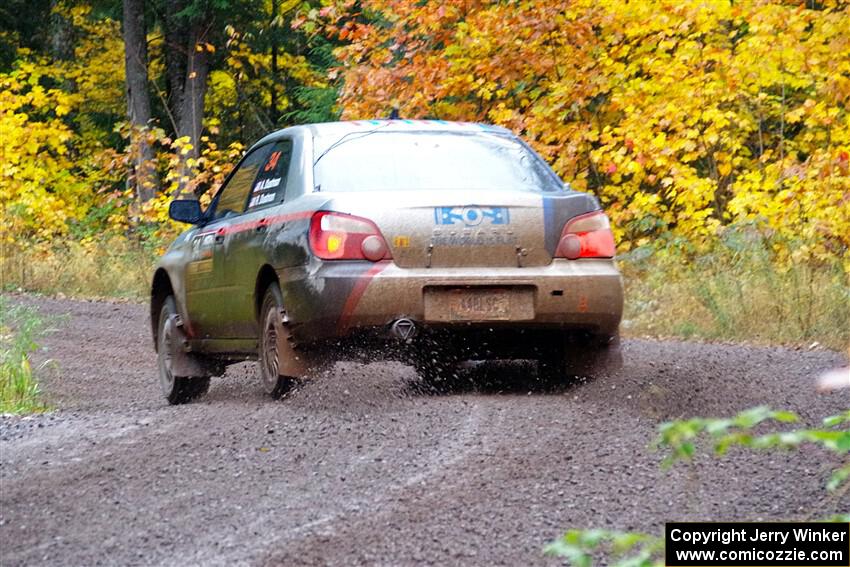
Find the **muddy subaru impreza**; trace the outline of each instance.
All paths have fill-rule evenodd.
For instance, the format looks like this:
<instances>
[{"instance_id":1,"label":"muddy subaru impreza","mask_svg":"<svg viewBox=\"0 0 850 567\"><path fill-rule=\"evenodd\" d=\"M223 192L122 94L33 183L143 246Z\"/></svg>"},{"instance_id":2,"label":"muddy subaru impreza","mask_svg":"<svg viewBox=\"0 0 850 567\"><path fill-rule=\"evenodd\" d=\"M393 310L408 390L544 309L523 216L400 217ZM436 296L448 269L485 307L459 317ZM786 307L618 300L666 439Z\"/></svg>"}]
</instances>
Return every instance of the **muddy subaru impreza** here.
<instances>
[{"instance_id":1,"label":"muddy subaru impreza","mask_svg":"<svg viewBox=\"0 0 850 567\"><path fill-rule=\"evenodd\" d=\"M426 382L437 384L452 377L459 363L470 360L521 359L538 361L539 376L558 379L605 370L620 361L618 331L623 305L622 280L614 261L615 248L609 220L594 197L566 186L539 156L511 132L494 126L438 121L374 120L297 126L269 134L250 149L203 212L197 200L175 200L170 205L170 218L195 225L177 238L156 267L151 290L151 318L161 385L169 403L182 403L203 394L228 363L257 358L262 385L271 396L280 396L321 362L359 355L399 357L412 363Z\"/></svg>"}]
</instances>

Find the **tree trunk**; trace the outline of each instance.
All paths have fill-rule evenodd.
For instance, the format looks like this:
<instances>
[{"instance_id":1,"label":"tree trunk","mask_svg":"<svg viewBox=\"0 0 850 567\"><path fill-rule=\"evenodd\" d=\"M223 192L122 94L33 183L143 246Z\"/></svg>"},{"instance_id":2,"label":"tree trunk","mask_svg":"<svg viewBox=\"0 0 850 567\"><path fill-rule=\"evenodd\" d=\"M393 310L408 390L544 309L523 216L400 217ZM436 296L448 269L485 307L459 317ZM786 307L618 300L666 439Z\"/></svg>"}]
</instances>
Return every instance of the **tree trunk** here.
<instances>
[{"instance_id":1,"label":"tree trunk","mask_svg":"<svg viewBox=\"0 0 850 567\"><path fill-rule=\"evenodd\" d=\"M180 178L179 186L182 193L188 180L192 173L188 163L188 159L197 159L200 154L200 140L203 127L204 103L208 83L209 63L209 53L206 40L209 24L204 18L192 23L188 44L185 69L185 75L182 85L182 96L177 111L176 119L177 123L177 132L179 137L188 137L191 145L191 150L185 154L181 153Z\"/></svg>"},{"instance_id":2,"label":"tree trunk","mask_svg":"<svg viewBox=\"0 0 850 567\"><path fill-rule=\"evenodd\" d=\"M188 0L165 0L165 19L163 23L165 42L165 68L168 112L177 138L188 137L192 149L186 153L180 153L179 180L179 191L183 192L192 174L187 160L197 158L200 153L200 139L203 128L204 100L208 84L209 64L208 34L211 27L211 11L205 3L198 7L201 13L187 14Z\"/></svg>"},{"instance_id":3,"label":"tree trunk","mask_svg":"<svg viewBox=\"0 0 850 567\"><path fill-rule=\"evenodd\" d=\"M147 138L149 123L151 119L151 109L148 88L148 61L146 31L144 13L144 0L123 0L123 37L125 45L125 68L128 116L132 129L130 138L133 166L130 183L134 183L137 196L142 203L154 197L159 184L155 167L153 150Z\"/></svg>"},{"instance_id":4,"label":"tree trunk","mask_svg":"<svg viewBox=\"0 0 850 567\"><path fill-rule=\"evenodd\" d=\"M188 52L188 33L187 18L179 14L187 8L185 0L166 0L165 7L165 18L163 22L165 46L164 50L166 94L169 114L175 134L179 133L178 118L184 94L184 85Z\"/></svg>"},{"instance_id":5,"label":"tree trunk","mask_svg":"<svg viewBox=\"0 0 850 567\"><path fill-rule=\"evenodd\" d=\"M278 73L278 37L275 28L277 26L278 8L278 0L272 0L271 20L270 24L271 48L271 81L270 100L269 117L272 123L273 127L277 127L280 118L280 114L278 110L277 89Z\"/></svg>"},{"instance_id":6,"label":"tree trunk","mask_svg":"<svg viewBox=\"0 0 850 567\"><path fill-rule=\"evenodd\" d=\"M188 136L193 146L191 154L194 158L198 156L199 144L203 123L204 109L204 100L207 87L209 67L209 53L206 46L206 21L200 21L193 24L190 34L190 40L187 52L185 77L182 90L182 98L177 116L178 136Z\"/></svg>"},{"instance_id":7,"label":"tree trunk","mask_svg":"<svg viewBox=\"0 0 850 567\"><path fill-rule=\"evenodd\" d=\"M51 55L56 60L63 61L67 61L72 59L74 55L74 32L72 24L60 10L60 5L58 0L51 0L50 5L50 27Z\"/></svg>"}]
</instances>

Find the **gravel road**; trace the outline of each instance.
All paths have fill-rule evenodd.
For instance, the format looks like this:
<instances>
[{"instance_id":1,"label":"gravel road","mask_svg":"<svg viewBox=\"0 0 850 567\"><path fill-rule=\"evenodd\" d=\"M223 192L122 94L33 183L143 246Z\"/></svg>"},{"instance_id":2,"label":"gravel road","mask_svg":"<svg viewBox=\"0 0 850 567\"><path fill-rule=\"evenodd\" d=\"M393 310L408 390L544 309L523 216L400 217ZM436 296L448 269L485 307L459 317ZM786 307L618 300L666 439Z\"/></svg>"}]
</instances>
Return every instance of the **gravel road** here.
<instances>
[{"instance_id":1,"label":"gravel road","mask_svg":"<svg viewBox=\"0 0 850 567\"><path fill-rule=\"evenodd\" d=\"M478 380L494 379L490 385L441 395L417 394L415 372L399 363L341 364L277 403L262 396L252 365L240 364L214 382L207 397L188 406L168 407L159 393L145 305L21 298L54 316L65 315L37 358L56 362L43 372L43 390L56 411L30 418L0 417L0 564L5 565L521 565L558 563L540 553L543 546L570 526L660 531L665 521L799 519L850 510L850 496L829 497L822 486L838 460L814 449L789 454L737 452L727 459L699 458L696 467L659 468L660 455L647 449L661 420L701 415L726 415L761 403L798 412L809 425L850 406L850 394L816 395L813 375L844 360L833 352L648 340L625 341L625 368L617 375L551 391L536 390L521 379L528 370L518 365L476 371Z\"/></svg>"}]
</instances>

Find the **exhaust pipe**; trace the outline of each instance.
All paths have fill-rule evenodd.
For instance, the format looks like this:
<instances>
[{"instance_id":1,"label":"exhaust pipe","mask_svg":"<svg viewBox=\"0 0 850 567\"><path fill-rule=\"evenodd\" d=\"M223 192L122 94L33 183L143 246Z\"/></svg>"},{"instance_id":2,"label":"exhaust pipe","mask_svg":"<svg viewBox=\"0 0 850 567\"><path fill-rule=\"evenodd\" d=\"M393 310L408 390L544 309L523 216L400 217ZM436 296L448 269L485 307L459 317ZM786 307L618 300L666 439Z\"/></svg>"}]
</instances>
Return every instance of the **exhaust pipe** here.
<instances>
[{"instance_id":1,"label":"exhaust pipe","mask_svg":"<svg viewBox=\"0 0 850 567\"><path fill-rule=\"evenodd\" d=\"M415 337L418 332L418 329L414 321L407 318L400 318L392 323L390 327L390 334L395 338L405 341L409 341Z\"/></svg>"}]
</instances>

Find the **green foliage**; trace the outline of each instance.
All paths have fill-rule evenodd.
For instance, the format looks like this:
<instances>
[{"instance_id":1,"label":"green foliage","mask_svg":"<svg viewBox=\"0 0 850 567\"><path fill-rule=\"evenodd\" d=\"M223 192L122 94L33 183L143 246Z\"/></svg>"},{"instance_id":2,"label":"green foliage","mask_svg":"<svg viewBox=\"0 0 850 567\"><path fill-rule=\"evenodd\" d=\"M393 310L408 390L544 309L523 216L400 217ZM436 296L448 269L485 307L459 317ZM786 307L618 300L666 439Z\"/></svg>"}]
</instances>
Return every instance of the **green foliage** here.
<instances>
[{"instance_id":1,"label":"green foliage","mask_svg":"<svg viewBox=\"0 0 850 567\"><path fill-rule=\"evenodd\" d=\"M670 466L679 461L692 459L696 450L696 441L703 436L711 440L715 454L721 456L734 446L759 450L782 449L795 449L807 444L818 446L828 451L841 455L850 454L850 411L823 419L823 429L802 429L756 434L753 430L760 424L770 421L785 424L799 422L799 417L791 412L773 410L765 406L759 406L744 411L731 418L694 418L663 423L659 428L659 433L655 445L669 452L663 462L663 466ZM835 490L850 477L850 464L833 472L827 484L828 490ZM846 429L833 429L846 424Z\"/></svg>"},{"instance_id":2,"label":"green foliage","mask_svg":"<svg viewBox=\"0 0 850 567\"><path fill-rule=\"evenodd\" d=\"M268 0L201 0L147 0L150 95L154 120L148 132L159 179L165 179L154 206L142 206L127 180L135 155L129 144L124 73L124 47L120 28L121 4L104 0L73 1L68 0L11 1L0 4L0 108L0 165L0 241L27 239L41 243L69 235L78 240L103 236L134 235L144 232L144 224L154 222L172 230L163 212L176 184L186 190L185 178L219 182L248 145L270 131L301 121L335 120L338 86L327 78L328 70L336 64L331 40L292 26L296 17L318 5L318 1ZM204 36L195 47L209 58L210 72L204 107L204 128L201 139L188 143L178 137L164 54L170 49L185 52L186 46L165 46L166 26L187 38L191 25L204 21ZM173 157L183 155L194 149L191 162ZM58 44L64 55L55 54Z\"/></svg>"},{"instance_id":3,"label":"green foliage","mask_svg":"<svg viewBox=\"0 0 850 567\"><path fill-rule=\"evenodd\" d=\"M773 433L755 434L753 429L771 422L786 424L799 422L799 417L790 411L775 411L763 405L745 410L730 418L696 418L667 422L660 425L655 445L669 451L661 465L668 467L679 461L691 461L696 451L696 441L703 436L712 440L715 455L723 455L733 446L762 450L777 449L796 449L805 444L812 444L841 455L850 454L850 410L823 419L823 429L801 429ZM599 556L606 556L605 564L614 567L664 567L664 538L645 534L595 529L570 529L565 535L546 546L543 552L564 558L573 567L591 567ZM827 485L828 490L835 490L850 478L850 464L846 464L833 473ZM836 515L825 520L835 522L849 522L849 513ZM833 430L846 425L844 430Z\"/></svg>"},{"instance_id":4,"label":"green foliage","mask_svg":"<svg viewBox=\"0 0 850 567\"><path fill-rule=\"evenodd\" d=\"M334 121L339 119L339 112L336 108L336 101L338 94L337 89L333 87L322 87L300 86L293 89L295 105L293 109L284 115L287 120L297 124Z\"/></svg>"},{"instance_id":5,"label":"green foliage","mask_svg":"<svg viewBox=\"0 0 850 567\"><path fill-rule=\"evenodd\" d=\"M13 66L19 48L47 50L49 43L49 26L45 25L50 15L50 0L4 0L0 5L0 61L0 72L8 72Z\"/></svg>"},{"instance_id":6,"label":"green foliage","mask_svg":"<svg viewBox=\"0 0 850 567\"><path fill-rule=\"evenodd\" d=\"M328 39L293 27L293 22L302 11L309 10L318 2L283 0L254 3L249 9L243 0L239 9L228 14L219 33L221 37L214 55L215 62L206 103L208 114L206 125L217 144L226 145L236 141L246 145L278 128L310 121L324 121L336 119L339 114L335 109L338 90L328 79L328 70L338 63L332 54L332 44Z\"/></svg>"},{"instance_id":7,"label":"green foliage","mask_svg":"<svg viewBox=\"0 0 850 567\"><path fill-rule=\"evenodd\" d=\"M570 530L562 537L546 546L544 553L565 558L574 567L591 567L595 556L608 551L613 561L607 564L613 567L663 567L664 542L662 538L631 532L621 532L597 529Z\"/></svg>"},{"instance_id":8,"label":"green foliage","mask_svg":"<svg viewBox=\"0 0 850 567\"><path fill-rule=\"evenodd\" d=\"M38 341L47 331L44 321L33 307L13 305L7 297L0 296L0 413L28 413L45 410L45 406L39 400L40 391L34 374L45 365L34 371L29 360L30 354L38 349Z\"/></svg>"}]
</instances>

